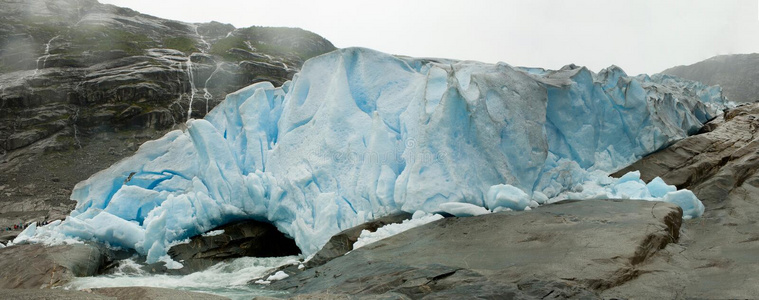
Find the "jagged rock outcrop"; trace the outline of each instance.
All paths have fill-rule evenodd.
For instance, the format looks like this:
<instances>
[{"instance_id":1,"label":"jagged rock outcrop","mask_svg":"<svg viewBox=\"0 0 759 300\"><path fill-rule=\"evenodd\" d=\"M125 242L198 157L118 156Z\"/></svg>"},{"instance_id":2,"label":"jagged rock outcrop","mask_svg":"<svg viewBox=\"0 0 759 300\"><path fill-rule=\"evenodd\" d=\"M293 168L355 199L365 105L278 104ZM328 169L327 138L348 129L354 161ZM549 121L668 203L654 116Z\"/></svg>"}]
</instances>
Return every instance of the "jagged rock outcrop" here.
<instances>
[{"instance_id":1,"label":"jagged rock outcrop","mask_svg":"<svg viewBox=\"0 0 759 300\"><path fill-rule=\"evenodd\" d=\"M238 28L217 22L194 24L162 19L124 8L101 4L94 0L1 0L0 5L0 216L0 226L41 218L58 219L72 208L73 203L67 200L73 185L134 151L143 142L161 135L167 129L182 125L189 117L201 118L229 93L256 82L269 81L277 85L292 78L305 59L336 49L330 42L315 34L301 29L256 27ZM8 213L38 211L30 215L8 216Z\"/></svg>"},{"instance_id":2,"label":"jagged rock outcrop","mask_svg":"<svg viewBox=\"0 0 759 300\"><path fill-rule=\"evenodd\" d=\"M708 85L719 85L723 88L723 92L728 99L740 103L747 102L751 102L759 100L759 53L747 54L724 55L716 56L694 64L685 66L677 66L663 71L663 73L701 82Z\"/></svg>"},{"instance_id":3,"label":"jagged rock outcrop","mask_svg":"<svg viewBox=\"0 0 759 300\"><path fill-rule=\"evenodd\" d=\"M677 244L671 244L651 259L651 263L641 268L641 276L628 284L605 291L605 297L676 298L753 298L759 294L759 249L759 225L756 220L759 213L759 143L759 104L755 103L733 108L705 125L700 134L686 138L661 151L651 154L616 174L620 175L630 170L640 170L644 180L659 176L668 183L692 190L707 208L701 218L684 222L681 241Z\"/></svg>"},{"instance_id":4,"label":"jagged rock outcrop","mask_svg":"<svg viewBox=\"0 0 759 300\"><path fill-rule=\"evenodd\" d=\"M295 299L347 296L372 298L378 296L402 299L419 299L424 297L451 299L479 297L486 298L558 298L587 299L598 298L598 292L624 284L640 275L639 266L643 265L661 249L678 240L683 210L670 203L627 200L587 200L583 201L566 201L540 207L530 212L505 212L465 218L448 218L406 231L397 235L363 247L332 260L323 265L298 273L291 268L285 270L292 274L289 278L272 283L271 287L296 293Z\"/></svg>"}]
</instances>

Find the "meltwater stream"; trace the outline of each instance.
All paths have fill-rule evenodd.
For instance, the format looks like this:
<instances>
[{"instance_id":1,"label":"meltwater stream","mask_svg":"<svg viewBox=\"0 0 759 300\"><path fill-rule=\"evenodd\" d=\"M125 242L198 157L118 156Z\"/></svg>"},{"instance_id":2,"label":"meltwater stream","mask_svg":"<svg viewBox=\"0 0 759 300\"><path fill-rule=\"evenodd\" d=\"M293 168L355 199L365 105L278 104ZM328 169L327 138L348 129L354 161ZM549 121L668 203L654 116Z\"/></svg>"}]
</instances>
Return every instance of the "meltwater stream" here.
<instances>
[{"instance_id":1,"label":"meltwater stream","mask_svg":"<svg viewBox=\"0 0 759 300\"><path fill-rule=\"evenodd\" d=\"M269 296L280 295L284 292L267 290L261 285L249 283L268 274L272 270L280 266L298 263L298 256L266 258L246 257L220 263L206 270L186 275L169 275L151 274L142 270L139 264L132 259L123 260L115 271L111 274L92 277L78 277L64 288L78 290L96 288L119 287L130 287L134 286L166 288L213 294L234 299L250 299L256 296Z\"/></svg>"}]
</instances>

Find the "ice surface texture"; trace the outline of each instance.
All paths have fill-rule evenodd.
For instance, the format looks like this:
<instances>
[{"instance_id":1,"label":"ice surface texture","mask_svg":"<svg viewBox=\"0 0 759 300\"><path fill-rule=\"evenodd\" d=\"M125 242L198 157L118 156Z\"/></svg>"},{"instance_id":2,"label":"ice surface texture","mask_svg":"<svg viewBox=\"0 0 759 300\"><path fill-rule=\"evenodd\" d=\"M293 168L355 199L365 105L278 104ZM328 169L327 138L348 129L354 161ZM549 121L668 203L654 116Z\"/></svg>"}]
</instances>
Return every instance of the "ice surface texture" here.
<instances>
[{"instance_id":1,"label":"ice surface texture","mask_svg":"<svg viewBox=\"0 0 759 300\"><path fill-rule=\"evenodd\" d=\"M160 139L143 144L136 154L76 185L72 197L79 205L64 222L36 229L37 238L74 237L104 241L111 245L136 249L152 262L165 258L168 245L234 220L253 218L270 222L295 239L304 254L314 253L335 233L374 218L402 210L436 212L465 207L445 203L467 203L492 210L519 209L567 196L629 195L614 190L622 183L605 175L694 132L725 106L719 88L662 76L631 78L615 66L595 74L583 67L567 66L558 71L516 68L509 65L398 57L362 48L348 48L310 59L295 78L281 87L259 82L230 95L203 120L189 120L186 131L172 131ZM686 195L669 195L673 188L660 181L647 185L638 179L649 199L671 198L675 202L698 207L699 201Z\"/></svg>"}]
</instances>

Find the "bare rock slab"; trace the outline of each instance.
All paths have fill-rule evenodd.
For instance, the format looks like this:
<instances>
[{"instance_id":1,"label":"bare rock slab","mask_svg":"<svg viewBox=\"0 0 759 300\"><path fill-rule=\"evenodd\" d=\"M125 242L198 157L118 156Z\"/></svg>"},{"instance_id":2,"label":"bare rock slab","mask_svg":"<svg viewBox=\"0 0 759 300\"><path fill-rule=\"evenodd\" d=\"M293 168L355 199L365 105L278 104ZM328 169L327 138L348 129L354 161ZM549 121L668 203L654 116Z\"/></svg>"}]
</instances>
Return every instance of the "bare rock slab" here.
<instances>
[{"instance_id":1,"label":"bare rock slab","mask_svg":"<svg viewBox=\"0 0 759 300\"><path fill-rule=\"evenodd\" d=\"M92 289L92 293L102 296L111 297L114 299L123 300L135 300L139 299L144 300L217 300L230 299L228 298L210 294L161 288L149 287L116 287L114 288L104 288Z\"/></svg>"},{"instance_id":2,"label":"bare rock slab","mask_svg":"<svg viewBox=\"0 0 759 300\"><path fill-rule=\"evenodd\" d=\"M598 297L596 293L624 283L640 275L638 268L667 244L678 241L682 215L680 207L666 203L629 200L588 200L584 201L567 201L541 207L529 212L507 212L464 218L448 218L425 225L353 251L302 273L272 284L273 288L283 289L299 294L323 293L367 297L381 295L415 299L427 297L452 299L471 296L519 298L551 297L584 299Z\"/></svg>"},{"instance_id":3,"label":"bare rock slab","mask_svg":"<svg viewBox=\"0 0 759 300\"><path fill-rule=\"evenodd\" d=\"M88 244L81 244L54 246L49 247L39 244L29 244L25 245L18 245L0 249L0 289L29 289L50 288L64 285L76 277L96 275L101 267L106 263L108 257L102 248Z\"/></svg>"}]
</instances>

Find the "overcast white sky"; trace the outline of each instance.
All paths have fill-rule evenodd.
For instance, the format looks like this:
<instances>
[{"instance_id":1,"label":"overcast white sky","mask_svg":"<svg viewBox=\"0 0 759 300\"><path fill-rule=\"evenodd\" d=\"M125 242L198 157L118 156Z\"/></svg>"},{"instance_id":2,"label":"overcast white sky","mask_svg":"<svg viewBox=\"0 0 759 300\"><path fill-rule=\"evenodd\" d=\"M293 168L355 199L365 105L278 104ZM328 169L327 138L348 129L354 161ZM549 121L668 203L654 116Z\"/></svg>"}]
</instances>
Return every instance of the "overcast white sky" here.
<instances>
[{"instance_id":1,"label":"overcast white sky","mask_svg":"<svg viewBox=\"0 0 759 300\"><path fill-rule=\"evenodd\" d=\"M213 20L241 27L256 25L298 27L314 32L328 39L338 47L362 46L394 54L476 60L494 63L500 61L519 66L536 66L554 69L570 63L587 66L594 72L615 63L631 74L659 72L671 66L694 63L715 55L759 52L759 0L722 0L706 1L664 0L592 1L588 0L522 1L489 0L429 1L397 0L374 1L356 0L307 1L293 0L215 0L211 1L167 0L99 0L103 2L131 8L140 12L164 18L192 22L207 22Z\"/></svg>"}]
</instances>

